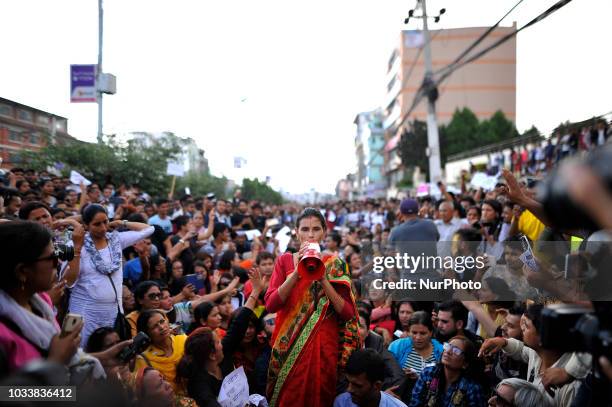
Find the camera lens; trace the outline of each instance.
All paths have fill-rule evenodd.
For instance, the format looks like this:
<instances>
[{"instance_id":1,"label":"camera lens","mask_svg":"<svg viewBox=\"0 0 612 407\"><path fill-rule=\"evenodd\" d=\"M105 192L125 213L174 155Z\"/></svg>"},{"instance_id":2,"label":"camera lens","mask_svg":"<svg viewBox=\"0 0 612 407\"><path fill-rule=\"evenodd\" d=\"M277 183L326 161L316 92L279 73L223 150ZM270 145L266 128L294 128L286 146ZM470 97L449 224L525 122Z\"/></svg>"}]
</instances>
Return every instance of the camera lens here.
<instances>
[{"instance_id":1,"label":"camera lens","mask_svg":"<svg viewBox=\"0 0 612 407\"><path fill-rule=\"evenodd\" d=\"M58 258L63 261L72 261L74 258L75 253L74 252L74 248L75 247L64 244L63 244L58 243L54 244L54 250Z\"/></svg>"}]
</instances>

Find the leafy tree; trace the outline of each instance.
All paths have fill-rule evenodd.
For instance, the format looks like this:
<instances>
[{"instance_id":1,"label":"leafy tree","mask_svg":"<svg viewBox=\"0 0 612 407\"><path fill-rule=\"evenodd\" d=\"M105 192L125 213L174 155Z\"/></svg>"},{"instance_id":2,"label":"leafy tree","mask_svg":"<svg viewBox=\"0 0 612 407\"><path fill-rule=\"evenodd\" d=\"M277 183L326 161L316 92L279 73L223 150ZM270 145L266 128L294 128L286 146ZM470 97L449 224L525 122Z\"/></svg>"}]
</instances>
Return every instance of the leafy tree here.
<instances>
[{"instance_id":1,"label":"leafy tree","mask_svg":"<svg viewBox=\"0 0 612 407\"><path fill-rule=\"evenodd\" d=\"M226 195L227 178L225 177L220 178L204 173L200 173L193 171L189 171L185 176L177 179L177 186L175 191L184 191L184 187L189 187L191 194L195 196L203 196L208 193L213 192L218 197L224 198ZM183 193L175 192L175 197L179 197Z\"/></svg>"},{"instance_id":2,"label":"leafy tree","mask_svg":"<svg viewBox=\"0 0 612 407\"><path fill-rule=\"evenodd\" d=\"M497 110L493 115L487 122L489 127L491 142L501 141L517 137L519 136L519 134L515 127L513 122L507 119L501 110Z\"/></svg>"},{"instance_id":3,"label":"leafy tree","mask_svg":"<svg viewBox=\"0 0 612 407\"><path fill-rule=\"evenodd\" d=\"M171 177L166 175L167 161L176 159L181 152L183 140L170 133L166 133L164 137L157 138L151 137L130 140L125 144L119 144L114 136L105 137L104 143L88 143L77 140L71 140L60 144L48 143L40 152L28 155L30 166L37 169L42 169L59 163L63 164L65 176L71 170L76 170L93 181L100 183L108 182L136 184L153 196L167 195L170 189Z\"/></svg>"},{"instance_id":4,"label":"leafy tree","mask_svg":"<svg viewBox=\"0 0 612 407\"><path fill-rule=\"evenodd\" d=\"M264 182L260 182L257 178L253 179L244 178L241 189L242 191L242 197L247 200L256 200L272 204L282 204L283 200L282 195L278 192L274 190Z\"/></svg>"},{"instance_id":5,"label":"leafy tree","mask_svg":"<svg viewBox=\"0 0 612 407\"><path fill-rule=\"evenodd\" d=\"M541 136L543 135L541 133L533 124L530 129L526 130L523 134L521 134L522 137Z\"/></svg>"},{"instance_id":6,"label":"leafy tree","mask_svg":"<svg viewBox=\"0 0 612 407\"><path fill-rule=\"evenodd\" d=\"M468 150L477 144L479 129L479 123L475 114L469 108L456 109L452 118L446 129L446 149L447 155L453 155Z\"/></svg>"},{"instance_id":7,"label":"leafy tree","mask_svg":"<svg viewBox=\"0 0 612 407\"><path fill-rule=\"evenodd\" d=\"M403 132L398 145L398 153L405 168L412 169L418 167L427 174L429 174L429 161L426 152L428 146L427 135L427 126L425 122L416 120L410 124L410 130Z\"/></svg>"}]
</instances>

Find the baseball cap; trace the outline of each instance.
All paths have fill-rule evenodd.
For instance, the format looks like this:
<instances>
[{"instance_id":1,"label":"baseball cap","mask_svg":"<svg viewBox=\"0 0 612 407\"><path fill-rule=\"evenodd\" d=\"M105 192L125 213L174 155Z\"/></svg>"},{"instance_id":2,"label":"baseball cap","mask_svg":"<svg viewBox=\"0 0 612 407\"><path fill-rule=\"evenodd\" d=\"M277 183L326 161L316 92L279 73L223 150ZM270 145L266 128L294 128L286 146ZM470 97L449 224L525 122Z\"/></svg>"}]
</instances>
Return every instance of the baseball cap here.
<instances>
[{"instance_id":1,"label":"baseball cap","mask_svg":"<svg viewBox=\"0 0 612 407\"><path fill-rule=\"evenodd\" d=\"M408 198L403 200L402 201L400 205L400 212L403 214L416 214L418 213L418 209L419 207L417 201L413 199Z\"/></svg>"},{"instance_id":2,"label":"baseball cap","mask_svg":"<svg viewBox=\"0 0 612 407\"><path fill-rule=\"evenodd\" d=\"M206 199L210 200L214 200L216 199L216 195L213 193L209 193L206 195Z\"/></svg>"}]
</instances>

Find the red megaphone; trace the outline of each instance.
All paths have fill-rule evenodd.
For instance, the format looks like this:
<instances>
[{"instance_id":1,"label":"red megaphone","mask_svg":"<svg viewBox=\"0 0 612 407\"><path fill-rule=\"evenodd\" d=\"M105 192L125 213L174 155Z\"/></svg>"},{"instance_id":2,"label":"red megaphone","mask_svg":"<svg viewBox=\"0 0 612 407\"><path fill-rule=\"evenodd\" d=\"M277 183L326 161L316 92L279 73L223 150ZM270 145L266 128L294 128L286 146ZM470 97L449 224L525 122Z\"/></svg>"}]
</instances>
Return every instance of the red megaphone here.
<instances>
[{"instance_id":1,"label":"red megaphone","mask_svg":"<svg viewBox=\"0 0 612 407\"><path fill-rule=\"evenodd\" d=\"M298 264L298 272L301 277L308 280L319 280L325 275L325 267L321 258L320 246L316 243L309 243L308 248L306 249L302 258Z\"/></svg>"}]
</instances>

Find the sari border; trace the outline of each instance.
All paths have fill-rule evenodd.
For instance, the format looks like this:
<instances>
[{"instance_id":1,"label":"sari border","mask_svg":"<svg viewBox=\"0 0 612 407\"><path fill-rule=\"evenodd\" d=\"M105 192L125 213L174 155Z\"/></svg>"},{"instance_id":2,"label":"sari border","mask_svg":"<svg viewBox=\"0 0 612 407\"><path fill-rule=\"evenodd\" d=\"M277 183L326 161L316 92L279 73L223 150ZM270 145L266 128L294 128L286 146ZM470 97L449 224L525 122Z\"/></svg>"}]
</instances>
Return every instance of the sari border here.
<instances>
[{"instance_id":1,"label":"sari border","mask_svg":"<svg viewBox=\"0 0 612 407\"><path fill-rule=\"evenodd\" d=\"M270 406L275 406L285 381L289 375L304 348L316 326L318 324L322 321L321 316L325 316L329 301L325 298L321 298L319 305L322 307L317 307L303 328L299 336L293 344L291 350L278 374L275 385L272 397L270 402Z\"/></svg>"}]
</instances>

